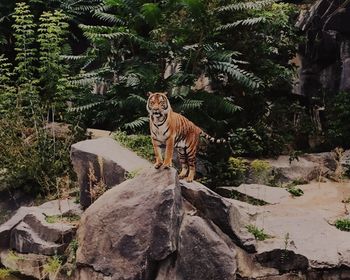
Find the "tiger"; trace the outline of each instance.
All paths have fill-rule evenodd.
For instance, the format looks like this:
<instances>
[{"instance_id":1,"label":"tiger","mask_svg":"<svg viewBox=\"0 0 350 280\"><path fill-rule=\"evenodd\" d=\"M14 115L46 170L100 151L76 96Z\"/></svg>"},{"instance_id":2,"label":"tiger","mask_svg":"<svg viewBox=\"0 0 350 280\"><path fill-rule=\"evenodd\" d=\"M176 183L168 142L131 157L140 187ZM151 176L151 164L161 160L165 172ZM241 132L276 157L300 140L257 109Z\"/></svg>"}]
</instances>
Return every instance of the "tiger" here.
<instances>
[{"instance_id":1,"label":"tiger","mask_svg":"<svg viewBox=\"0 0 350 280\"><path fill-rule=\"evenodd\" d=\"M174 148L177 150L181 166L181 170L179 174L179 179L184 179L188 182L192 182L194 180L196 168L195 169L197 148L200 140L200 136L203 136L213 142L226 142L226 140L219 139L217 140L210 136L188 119L180 114L173 111L172 109L166 92L148 92L147 109L149 116L150 130L151 138L155 156L155 162L154 166L157 170L161 167L166 169L171 167L172 163ZM165 146L164 161L161 148Z\"/></svg>"}]
</instances>

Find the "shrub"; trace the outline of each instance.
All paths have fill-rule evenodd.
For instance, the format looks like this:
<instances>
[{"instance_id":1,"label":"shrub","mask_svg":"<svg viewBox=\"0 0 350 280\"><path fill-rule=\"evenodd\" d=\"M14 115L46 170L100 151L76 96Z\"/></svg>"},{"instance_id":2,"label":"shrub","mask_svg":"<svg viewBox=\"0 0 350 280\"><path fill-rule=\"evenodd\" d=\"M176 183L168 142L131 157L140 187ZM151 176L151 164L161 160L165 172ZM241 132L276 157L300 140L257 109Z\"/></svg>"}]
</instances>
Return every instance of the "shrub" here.
<instances>
[{"instance_id":1,"label":"shrub","mask_svg":"<svg viewBox=\"0 0 350 280\"><path fill-rule=\"evenodd\" d=\"M255 159L257 160L252 161L250 165L254 181L255 181L258 183L266 184L270 181L269 180L271 168L269 162L262 160Z\"/></svg>"}]
</instances>

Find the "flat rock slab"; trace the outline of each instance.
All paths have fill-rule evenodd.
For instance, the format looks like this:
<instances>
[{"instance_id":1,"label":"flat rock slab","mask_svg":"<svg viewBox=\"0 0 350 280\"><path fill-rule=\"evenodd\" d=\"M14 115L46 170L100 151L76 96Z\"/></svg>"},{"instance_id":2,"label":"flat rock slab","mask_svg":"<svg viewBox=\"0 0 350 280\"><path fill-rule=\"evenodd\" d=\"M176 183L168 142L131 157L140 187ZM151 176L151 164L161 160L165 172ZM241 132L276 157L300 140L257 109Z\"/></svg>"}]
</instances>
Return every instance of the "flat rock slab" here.
<instances>
[{"instance_id":1,"label":"flat rock slab","mask_svg":"<svg viewBox=\"0 0 350 280\"><path fill-rule=\"evenodd\" d=\"M80 186L80 202L83 207L88 207L95 199L93 194L96 189L102 186L103 187L110 188L126 180L127 173L140 172L146 168L150 167L151 163L146 160L141 158L131 151L123 147L116 141L110 138L99 138L95 139L82 141L71 146L71 158L75 172L77 173L79 186Z\"/></svg>"},{"instance_id":2,"label":"flat rock slab","mask_svg":"<svg viewBox=\"0 0 350 280\"><path fill-rule=\"evenodd\" d=\"M238 187L234 187L230 188L232 191L236 191L244 195L247 195L255 199L263 201L269 204L276 204L280 203L285 200L290 198L290 194L289 193L286 189L282 188L274 187L258 184L242 184Z\"/></svg>"},{"instance_id":3,"label":"flat rock slab","mask_svg":"<svg viewBox=\"0 0 350 280\"><path fill-rule=\"evenodd\" d=\"M320 269L336 268L341 266L350 267L350 232L341 231L331 224L338 217L344 217L345 213L344 203L340 202L350 196L350 182L338 183L326 182L328 183L315 183L299 186L305 193L301 197L285 199L278 204L261 206L246 205L246 208L251 214L256 216L256 220L255 225L260 228L264 228L265 232L273 237L257 243L257 256L264 265L281 268L281 264L277 263L287 255L291 258L285 263L289 263L294 270L293 262L297 262L301 266L305 266L309 268ZM294 253L285 253L289 251Z\"/></svg>"}]
</instances>

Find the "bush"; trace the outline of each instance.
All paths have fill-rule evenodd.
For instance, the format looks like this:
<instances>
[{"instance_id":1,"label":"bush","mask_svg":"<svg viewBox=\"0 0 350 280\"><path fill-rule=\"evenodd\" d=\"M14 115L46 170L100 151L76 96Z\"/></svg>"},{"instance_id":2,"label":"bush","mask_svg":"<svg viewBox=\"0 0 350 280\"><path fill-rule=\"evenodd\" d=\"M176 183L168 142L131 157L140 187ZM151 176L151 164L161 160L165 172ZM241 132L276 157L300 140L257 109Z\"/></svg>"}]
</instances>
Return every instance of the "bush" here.
<instances>
[{"instance_id":1,"label":"bush","mask_svg":"<svg viewBox=\"0 0 350 280\"><path fill-rule=\"evenodd\" d=\"M333 148L339 146L345 148L350 148L350 143L349 141L350 137L350 121L349 123L350 115L350 94L347 92L340 92L327 102L326 111L326 126L325 130L329 145Z\"/></svg>"},{"instance_id":2,"label":"bush","mask_svg":"<svg viewBox=\"0 0 350 280\"><path fill-rule=\"evenodd\" d=\"M148 135L140 135L142 134L134 135L128 135L124 132L120 131L116 131L113 135L114 138L123 145L128 148L137 153L139 156L144 158L152 162L154 161L154 155L153 146L151 141L151 137Z\"/></svg>"}]
</instances>

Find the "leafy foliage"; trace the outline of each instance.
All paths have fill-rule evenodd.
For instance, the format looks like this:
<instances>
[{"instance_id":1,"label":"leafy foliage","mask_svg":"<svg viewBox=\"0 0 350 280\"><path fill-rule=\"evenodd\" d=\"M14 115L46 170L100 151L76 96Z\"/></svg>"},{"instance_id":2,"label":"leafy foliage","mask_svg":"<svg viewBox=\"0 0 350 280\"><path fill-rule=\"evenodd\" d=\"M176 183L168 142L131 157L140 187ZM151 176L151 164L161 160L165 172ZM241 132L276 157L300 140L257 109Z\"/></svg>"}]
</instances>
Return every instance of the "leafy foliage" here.
<instances>
[{"instance_id":1,"label":"leafy foliage","mask_svg":"<svg viewBox=\"0 0 350 280\"><path fill-rule=\"evenodd\" d=\"M72 125L67 131L63 138L56 137L55 127L50 128L48 121L54 120L55 104L60 91L67 93L66 89L61 82L64 75L59 59L62 49L65 24L62 12L43 13L39 27L34 22L34 17L31 13L27 4L21 2L16 4L13 16L14 20L13 24L16 50L15 64L10 63L2 56L1 74L0 99L1 116L0 123L0 169L5 171L1 179L9 188L19 187L26 188L32 192L39 192L47 194L56 192L59 187L73 184L71 180L74 176L70 163L69 153L70 145L77 140L80 130L77 125ZM67 99L59 99L63 110L57 110L58 119L64 119L63 114L67 111L62 103ZM17 82L13 83L12 78Z\"/></svg>"},{"instance_id":2,"label":"leafy foliage","mask_svg":"<svg viewBox=\"0 0 350 280\"><path fill-rule=\"evenodd\" d=\"M327 138L331 146L334 147L341 146L345 148L349 147L350 127L349 119L350 115L350 97L348 92L339 92L335 97L330 99L327 103L326 108L326 130Z\"/></svg>"}]
</instances>

